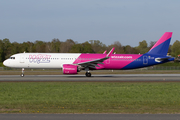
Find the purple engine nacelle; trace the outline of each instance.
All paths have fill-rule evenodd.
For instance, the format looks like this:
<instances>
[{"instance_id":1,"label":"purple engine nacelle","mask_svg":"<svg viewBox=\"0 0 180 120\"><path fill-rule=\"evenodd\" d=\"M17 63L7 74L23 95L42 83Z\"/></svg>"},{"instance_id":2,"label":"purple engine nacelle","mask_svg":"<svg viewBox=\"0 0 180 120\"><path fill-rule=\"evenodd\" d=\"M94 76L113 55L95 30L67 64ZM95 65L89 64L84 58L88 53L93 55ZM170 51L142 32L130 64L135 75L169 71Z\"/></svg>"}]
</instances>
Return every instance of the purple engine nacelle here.
<instances>
[{"instance_id":1,"label":"purple engine nacelle","mask_svg":"<svg viewBox=\"0 0 180 120\"><path fill-rule=\"evenodd\" d=\"M78 68L78 66L77 65L65 64L64 63L63 67L62 71L63 69L63 74L77 74L78 71L79 73Z\"/></svg>"}]
</instances>

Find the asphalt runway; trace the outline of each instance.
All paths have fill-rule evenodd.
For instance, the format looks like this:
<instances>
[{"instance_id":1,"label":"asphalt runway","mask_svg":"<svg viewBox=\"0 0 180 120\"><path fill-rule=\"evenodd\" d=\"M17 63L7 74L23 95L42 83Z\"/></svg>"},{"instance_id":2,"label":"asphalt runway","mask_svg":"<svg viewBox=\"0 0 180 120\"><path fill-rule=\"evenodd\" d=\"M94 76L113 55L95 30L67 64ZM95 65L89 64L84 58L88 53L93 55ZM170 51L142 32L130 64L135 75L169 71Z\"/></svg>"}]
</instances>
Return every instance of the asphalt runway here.
<instances>
[{"instance_id":1,"label":"asphalt runway","mask_svg":"<svg viewBox=\"0 0 180 120\"><path fill-rule=\"evenodd\" d=\"M180 114L0 114L0 119L3 120L180 120Z\"/></svg>"},{"instance_id":2,"label":"asphalt runway","mask_svg":"<svg viewBox=\"0 0 180 120\"><path fill-rule=\"evenodd\" d=\"M180 82L180 74L110 74L106 75L102 74L103 75L94 75L91 77L85 77L85 75L26 75L23 77L18 76L20 75L0 75L0 82Z\"/></svg>"}]
</instances>

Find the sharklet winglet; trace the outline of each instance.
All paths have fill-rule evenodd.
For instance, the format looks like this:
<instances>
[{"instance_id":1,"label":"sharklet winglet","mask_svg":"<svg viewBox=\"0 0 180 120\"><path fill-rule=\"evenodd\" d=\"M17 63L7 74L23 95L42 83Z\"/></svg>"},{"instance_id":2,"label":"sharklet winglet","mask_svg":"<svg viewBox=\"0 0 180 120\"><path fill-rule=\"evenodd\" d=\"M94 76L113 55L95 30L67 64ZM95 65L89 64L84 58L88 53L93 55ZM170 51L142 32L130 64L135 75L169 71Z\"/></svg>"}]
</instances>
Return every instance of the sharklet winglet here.
<instances>
[{"instance_id":1,"label":"sharklet winglet","mask_svg":"<svg viewBox=\"0 0 180 120\"><path fill-rule=\"evenodd\" d=\"M108 53L106 57L109 57L113 52L115 48L112 48L110 52Z\"/></svg>"},{"instance_id":2,"label":"sharklet winglet","mask_svg":"<svg viewBox=\"0 0 180 120\"><path fill-rule=\"evenodd\" d=\"M106 54L107 50L105 51L104 52L103 54Z\"/></svg>"}]
</instances>

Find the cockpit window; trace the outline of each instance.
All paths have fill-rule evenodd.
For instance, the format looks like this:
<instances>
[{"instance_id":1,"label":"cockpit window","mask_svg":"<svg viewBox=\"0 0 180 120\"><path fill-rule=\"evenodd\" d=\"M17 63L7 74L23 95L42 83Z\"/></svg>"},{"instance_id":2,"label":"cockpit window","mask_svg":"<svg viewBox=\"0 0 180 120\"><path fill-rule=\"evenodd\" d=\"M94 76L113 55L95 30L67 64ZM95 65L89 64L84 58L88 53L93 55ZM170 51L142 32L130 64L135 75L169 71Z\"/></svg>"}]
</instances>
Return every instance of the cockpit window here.
<instances>
[{"instance_id":1,"label":"cockpit window","mask_svg":"<svg viewBox=\"0 0 180 120\"><path fill-rule=\"evenodd\" d=\"M15 57L11 57L8 59L15 59Z\"/></svg>"}]
</instances>

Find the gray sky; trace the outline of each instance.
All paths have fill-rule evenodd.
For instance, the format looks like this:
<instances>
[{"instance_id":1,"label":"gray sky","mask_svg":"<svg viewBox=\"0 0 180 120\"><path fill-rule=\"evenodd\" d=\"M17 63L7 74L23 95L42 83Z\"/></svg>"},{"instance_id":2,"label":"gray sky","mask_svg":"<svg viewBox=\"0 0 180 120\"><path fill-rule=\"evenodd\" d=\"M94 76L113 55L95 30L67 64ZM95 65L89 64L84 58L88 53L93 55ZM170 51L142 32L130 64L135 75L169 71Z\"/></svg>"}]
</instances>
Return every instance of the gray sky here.
<instances>
[{"instance_id":1,"label":"gray sky","mask_svg":"<svg viewBox=\"0 0 180 120\"><path fill-rule=\"evenodd\" d=\"M139 41L146 40L149 45L149 41L156 41L166 32L173 32L173 35L171 43L172 45L176 40L180 40L180 12L179 14L180 8L180 0L112 0L0 0L0 39L8 38L11 42L15 41L20 43L30 41L34 42L35 40L50 41L54 38L58 38L60 41L64 41L67 39L72 39L80 43L91 40L99 40L107 45L113 44L115 41L119 41L123 45L139 46Z\"/></svg>"}]
</instances>

